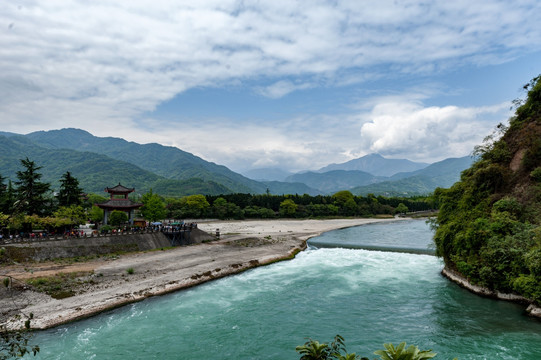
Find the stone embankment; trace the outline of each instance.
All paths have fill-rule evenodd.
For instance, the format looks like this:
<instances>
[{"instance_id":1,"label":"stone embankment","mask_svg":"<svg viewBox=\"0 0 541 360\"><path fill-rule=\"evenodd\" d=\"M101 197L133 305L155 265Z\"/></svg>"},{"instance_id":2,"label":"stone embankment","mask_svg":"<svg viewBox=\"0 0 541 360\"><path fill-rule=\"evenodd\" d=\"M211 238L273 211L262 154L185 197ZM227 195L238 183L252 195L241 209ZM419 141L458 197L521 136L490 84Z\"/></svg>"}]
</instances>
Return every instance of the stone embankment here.
<instances>
[{"instance_id":1,"label":"stone embankment","mask_svg":"<svg viewBox=\"0 0 541 360\"><path fill-rule=\"evenodd\" d=\"M478 295L491 298L502 300L510 301L527 305L526 312L530 315L541 319L541 307L534 304L530 299L514 294L503 293L489 289L488 288L472 284L465 278L457 272L445 267L442 271L442 275L466 289Z\"/></svg>"},{"instance_id":2,"label":"stone embankment","mask_svg":"<svg viewBox=\"0 0 541 360\"><path fill-rule=\"evenodd\" d=\"M145 251L163 248L172 246L171 240L160 231L137 233L135 232L118 233L99 236L59 238L54 238L36 239L18 242L5 242L0 245L4 250L9 258L19 262L26 261L43 261L55 259L81 257L123 252ZM195 228L190 231L190 243L195 244L210 240L214 240L216 238L201 230Z\"/></svg>"}]
</instances>

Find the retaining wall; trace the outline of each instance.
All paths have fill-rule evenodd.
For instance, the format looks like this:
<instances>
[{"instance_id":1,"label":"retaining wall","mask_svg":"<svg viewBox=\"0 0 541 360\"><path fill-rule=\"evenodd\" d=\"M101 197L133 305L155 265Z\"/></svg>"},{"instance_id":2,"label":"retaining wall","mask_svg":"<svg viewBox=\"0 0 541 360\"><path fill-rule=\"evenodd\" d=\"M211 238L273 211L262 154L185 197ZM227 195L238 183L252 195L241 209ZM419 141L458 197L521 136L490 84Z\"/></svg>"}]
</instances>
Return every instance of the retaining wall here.
<instances>
[{"instance_id":1,"label":"retaining wall","mask_svg":"<svg viewBox=\"0 0 541 360\"><path fill-rule=\"evenodd\" d=\"M7 257L15 261L41 261L62 258L66 258L108 254L118 252L144 251L162 248L171 246L171 241L162 232L150 232L152 233L113 235L109 236L74 238L26 242L0 245L4 249ZM214 237L199 229L193 229L191 232L191 243L199 243L205 241L213 240Z\"/></svg>"}]
</instances>

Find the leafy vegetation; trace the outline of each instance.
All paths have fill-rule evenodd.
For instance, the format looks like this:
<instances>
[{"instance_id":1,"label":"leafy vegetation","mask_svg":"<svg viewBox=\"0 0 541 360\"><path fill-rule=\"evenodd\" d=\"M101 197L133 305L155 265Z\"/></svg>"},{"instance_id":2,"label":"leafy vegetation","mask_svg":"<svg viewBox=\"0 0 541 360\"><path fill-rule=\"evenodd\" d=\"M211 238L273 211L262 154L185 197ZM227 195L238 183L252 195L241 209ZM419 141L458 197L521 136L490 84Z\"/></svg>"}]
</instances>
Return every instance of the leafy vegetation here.
<instances>
[{"instance_id":1,"label":"leafy vegetation","mask_svg":"<svg viewBox=\"0 0 541 360\"><path fill-rule=\"evenodd\" d=\"M39 167L32 161L27 158L20 161L25 170L17 171L17 180L15 183L17 187L17 194L18 200L15 206L17 210L28 215L36 214L41 215L46 214L48 211L49 200L46 196L50 189L50 184L40 181L42 174L37 171L42 168Z\"/></svg>"},{"instance_id":2,"label":"leafy vegetation","mask_svg":"<svg viewBox=\"0 0 541 360\"><path fill-rule=\"evenodd\" d=\"M128 221L128 216L126 212L117 210L113 210L110 214L108 222L111 226L116 227L123 225Z\"/></svg>"},{"instance_id":3,"label":"leafy vegetation","mask_svg":"<svg viewBox=\"0 0 541 360\"><path fill-rule=\"evenodd\" d=\"M311 196L307 194L301 195L281 195L223 194L219 196L206 196L193 203L194 198L189 197L178 200L174 199L166 199L169 218L191 218L206 217L224 219L263 218L312 218L365 216L366 217L377 215L392 215L396 213L399 206L401 210L418 211L424 211L437 208L437 204L432 197L402 198L388 198L381 196L376 197L372 195L364 197L360 196L354 196L350 191L340 191L333 195L325 196L321 195Z\"/></svg>"},{"instance_id":4,"label":"leafy vegetation","mask_svg":"<svg viewBox=\"0 0 541 360\"><path fill-rule=\"evenodd\" d=\"M29 345L29 341L31 336L27 329L24 331L19 331L15 332L7 330L5 327L0 327L0 360L6 360L24 356L27 354L32 354L35 356L40 350L39 346L35 345Z\"/></svg>"},{"instance_id":5,"label":"leafy vegetation","mask_svg":"<svg viewBox=\"0 0 541 360\"><path fill-rule=\"evenodd\" d=\"M166 218L166 212L165 205L162 199L159 195L153 193L151 188L151 191L142 196L141 201L144 204L140 211L144 218L150 221L157 221Z\"/></svg>"},{"instance_id":6,"label":"leafy vegetation","mask_svg":"<svg viewBox=\"0 0 541 360\"><path fill-rule=\"evenodd\" d=\"M348 353L345 346L344 338L337 334L331 343L321 343L316 340L309 339L304 345L296 347L296 351L301 355L300 360L369 360L369 357L362 357L353 353ZM392 343L384 344L384 349L375 351L374 354L379 356L379 360L425 360L434 358L437 354L429 350L420 351L417 346L411 345L407 348L405 341L395 347Z\"/></svg>"},{"instance_id":7,"label":"leafy vegetation","mask_svg":"<svg viewBox=\"0 0 541 360\"><path fill-rule=\"evenodd\" d=\"M60 299L73 296L77 288L78 287L91 280L84 279L93 273L91 272L72 272L70 273L59 273L53 276L33 278L27 281L27 284L33 287L37 291L45 293L56 299Z\"/></svg>"},{"instance_id":8,"label":"leafy vegetation","mask_svg":"<svg viewBox=\"0 0 541 360\"><path fill-rule=\"evenodd\" d=\"M540 182L541 164L541 77L537 77L524 87L529 91L526 101L518 101L515 116L510 119L509 127L500 124L496 132L485 140L484 144L476 148L476 154L479 158L471 167L462 173L461 180L448 189L437 189L434 194L440 205L440 211L434 225L436 229L435 238L437 255L442 257L448 267L462 274L473 283L501 292L514 293L527 297L539 305L541 301L541 186Z\"/></svg>"}]
</instances>

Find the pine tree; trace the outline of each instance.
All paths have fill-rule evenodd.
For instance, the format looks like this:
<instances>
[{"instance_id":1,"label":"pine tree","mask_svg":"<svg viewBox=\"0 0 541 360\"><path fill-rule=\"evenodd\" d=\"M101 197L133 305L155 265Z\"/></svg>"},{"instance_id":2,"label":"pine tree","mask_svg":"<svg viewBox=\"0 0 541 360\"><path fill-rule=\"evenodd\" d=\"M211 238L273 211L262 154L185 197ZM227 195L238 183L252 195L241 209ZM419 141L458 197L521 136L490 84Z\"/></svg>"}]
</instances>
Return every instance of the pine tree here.
<instances>
[{"instance_id":1,"label":"pine tree","mask_svg":"<svg viewBox=\"0 0 541 360\"><path fill-rule=\"evenodd\" d=\"M7 212L7 187L4 183L5 177L3 177L0 173L0 212L5 213Z\"/></svg>"},{"instance_id":2,"label":"pine tree","mask_svg":"<svg viewBox=\"0 0 541 360\"><path fill-rule=\"evenodd\" d=\"M79 186L79 182L77 178L73 177L68 170L62 177L60 181L61 184L59 192L57 196L59 206L81 205L81 196L82 190Z\"/></svg>"},{"instance_id":3,"label":"pine tree","mask_svg":"<svg viewBox=\"0 0 541 360\"><path fill-rule=\"evenodd\" d=\"M50 184L39 181L43 175L37 171L41 169L41 167L36 166L34 162L27 158L19 160L25 169L24 171L17 171L17 177L18 181L15 182L17 195L17 201L15 205L15 210L30 215L34 214L41 215L45 214L49 210L47 205L50 205L50 200L46 198L46 194L50 191Z\"/></svg>"}]
</instances>

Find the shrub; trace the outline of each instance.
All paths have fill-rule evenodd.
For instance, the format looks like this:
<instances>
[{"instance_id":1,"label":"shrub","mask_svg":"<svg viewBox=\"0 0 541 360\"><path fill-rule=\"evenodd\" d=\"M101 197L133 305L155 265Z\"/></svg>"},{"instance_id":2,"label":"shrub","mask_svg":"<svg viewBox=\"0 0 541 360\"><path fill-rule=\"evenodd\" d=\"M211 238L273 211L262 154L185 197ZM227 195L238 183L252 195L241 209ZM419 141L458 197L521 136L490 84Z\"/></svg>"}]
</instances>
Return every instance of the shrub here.
<instances>
[{"instance_id":1,"label":"shrub","mask_svg":"<svg viewBox=\"0 0 541 360\"><path fill-rule=\"evenodd\" d=\"M537 182L541 182L541 167L536 167L530 174L531 179Z\"/></svg>"}]
</instances>

